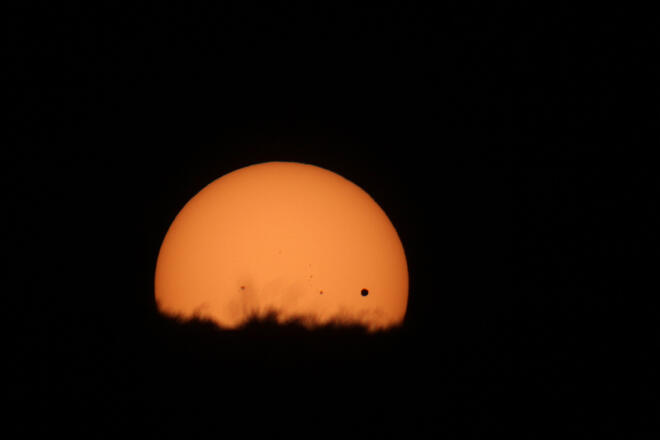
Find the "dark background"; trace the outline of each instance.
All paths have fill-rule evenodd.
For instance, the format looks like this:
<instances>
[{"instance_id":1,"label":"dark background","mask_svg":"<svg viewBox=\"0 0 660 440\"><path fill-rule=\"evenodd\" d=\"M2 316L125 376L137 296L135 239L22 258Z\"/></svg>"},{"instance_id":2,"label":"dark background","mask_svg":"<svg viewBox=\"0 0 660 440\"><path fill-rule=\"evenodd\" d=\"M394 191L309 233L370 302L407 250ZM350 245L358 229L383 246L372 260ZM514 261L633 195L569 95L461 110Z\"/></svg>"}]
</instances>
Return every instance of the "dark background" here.
<instances>
[{"instance_id":1,"label":"dark background","mask_svg":"<svg viewBox=\"0 0 660 440\"><path fill-rule=\"evenodd\" d=\"M566 432L648 433L656 411L657 308L649 275L657 267L656 168L643 151L657 144L657 68L652 68L655 29L643 10L577 10L560 2L549 8L447 1L433 9L413 3L380 2L365 6L303 2L264 6L251 2L208 2L171 6L161 2L64 5L23 1L10 5L7 63L10 141L2 159L9 187L6 240L11 248L6 313L15 355L8 356L10 397L20 416L11 419L18 432L63 430L91 435L229 435L236 428L245 436L301 434L307 437L431 433L458 436L500 431L531 436L558 426ZM182 323L157 315L153 298L153 276L159 246L171 221L187 200L214 179L243 166L269 160L301 161L333 170L364 188L387 212L404 243L410 270L410 303L403 327L369 336L357 328L326 328L311 332L294 325L278 327L269 322L253 322L237 333L222 331L205 322Z\"/></svg>"}]
</instances>

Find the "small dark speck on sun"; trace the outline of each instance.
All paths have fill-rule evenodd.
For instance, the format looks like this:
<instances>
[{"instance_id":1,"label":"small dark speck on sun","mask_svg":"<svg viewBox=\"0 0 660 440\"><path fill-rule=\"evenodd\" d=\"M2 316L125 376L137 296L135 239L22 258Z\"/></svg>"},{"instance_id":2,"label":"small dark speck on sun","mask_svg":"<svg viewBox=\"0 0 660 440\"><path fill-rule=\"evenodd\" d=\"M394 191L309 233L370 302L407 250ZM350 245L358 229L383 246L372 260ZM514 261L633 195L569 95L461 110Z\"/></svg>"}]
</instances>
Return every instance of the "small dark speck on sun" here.
<instances>
[{"instance_id":1,"label":"small dark speck on sun","mask_svg":"<svg viewBox=\"0 0 660 440\"><path fill-rule=\"evenodd\" d=\"M242 290L245 290L245 286L240 286L241 291Z\"/></svg>"},{"instance_id":2,"label":"small dark speck on sun","mask_svg":"<svg viewBox=\"0 0 660 440\"><path fill-rule=\"evenodd\" d=\"M321 289L320 294L322 295L324 293Z\"/></svg>"},{"instance_id":3,"label":"small dark speck on sun","mask_svg":"<svg viewBox=\"0 0 660 440\"><path fill-rule=\"evenodd\" d=\"M367 289L362 289L361 291L361 295L364 297L368 295L368 293L369 293Z\"/></svg>"}]
</instances>

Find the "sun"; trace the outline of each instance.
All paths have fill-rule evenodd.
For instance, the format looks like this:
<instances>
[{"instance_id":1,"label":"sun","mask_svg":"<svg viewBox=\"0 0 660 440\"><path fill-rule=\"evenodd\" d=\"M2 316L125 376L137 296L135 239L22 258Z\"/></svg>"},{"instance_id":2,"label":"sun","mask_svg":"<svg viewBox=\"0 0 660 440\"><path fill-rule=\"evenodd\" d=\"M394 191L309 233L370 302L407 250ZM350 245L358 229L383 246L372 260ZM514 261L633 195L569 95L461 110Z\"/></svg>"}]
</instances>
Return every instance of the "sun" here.
<instances>
[{"instance_id":1,"label":"sun","mask_svg":"<svg viewBox=\"0 0 660 440\"><path fill-rule=\"evenodd\" d=\"M301 318L309 326L337 323L363 326L373 331L403 324L408 300L408 270L404 249L396 230L383 210L364 190L336 173L313 165L291 162L267 162L244 167L223 176L207 185L183 207L170 226L160 248L155 271L155 300L160 313L186 318L201 317L211 319L223 328L236 328L249 318L275 312L280 322Z\"/></svg>"}]
</instances>

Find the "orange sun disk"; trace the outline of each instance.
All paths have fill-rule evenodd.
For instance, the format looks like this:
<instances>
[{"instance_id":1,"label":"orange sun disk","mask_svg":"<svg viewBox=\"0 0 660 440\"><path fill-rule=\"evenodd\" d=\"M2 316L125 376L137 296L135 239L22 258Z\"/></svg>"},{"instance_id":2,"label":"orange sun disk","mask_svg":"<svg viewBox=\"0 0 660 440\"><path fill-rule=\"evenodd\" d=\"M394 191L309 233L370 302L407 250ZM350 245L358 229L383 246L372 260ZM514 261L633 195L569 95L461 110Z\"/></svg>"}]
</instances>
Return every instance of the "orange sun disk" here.
<instances>
[{"instance_id":1,"label":"orange sun disk","mask_svg":"<svg viewBox=\"0 0 660 440\"><path fill-rule=\"evenodd\" d=\"M290 162L268 162L245 167L225 175L206 186L186 204L173 221L160 248L155 272L155 299L160 313L187 319L197 316L211 319L224 328L237 328L249 318L275 312L280 322L301 318L309 327L333 322L362 325L373 331L400 325L404 319L408 298L408 273L405 253L397 232L382 209L365 191L339 175L316 166Z\"/></svg>"}]
</instances>

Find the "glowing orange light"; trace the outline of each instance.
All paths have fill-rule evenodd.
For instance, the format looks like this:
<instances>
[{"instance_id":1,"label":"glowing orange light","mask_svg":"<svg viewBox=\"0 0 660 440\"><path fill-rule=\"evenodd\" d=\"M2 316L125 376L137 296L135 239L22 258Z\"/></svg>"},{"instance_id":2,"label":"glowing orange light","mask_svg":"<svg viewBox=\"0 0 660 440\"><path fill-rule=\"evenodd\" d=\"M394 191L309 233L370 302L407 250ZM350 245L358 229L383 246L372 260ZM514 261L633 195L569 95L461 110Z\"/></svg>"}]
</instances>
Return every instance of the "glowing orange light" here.
<instances>
[{"instance_id":1,"label":"glowing orange light","mask_svg":"<svg viewBox=\"0 0 660 440\"><path fill-rule=\"evenodd\" d=\"M311 165L287 162L269 162L246 167L225 175L208 185L186 204L170 226L160 249L155 274L155 298L161 313L189 318L196 315L212 319L222 327L235 328L250 317L276 312L280 321L303 317L308 325L324 324L333 321L363 325L371 330L386 328L403 323L408 297L408 271L403 247L395 229L384 212L372 198L359 187L333 172Z\"/></svg>"}]
</instances>

